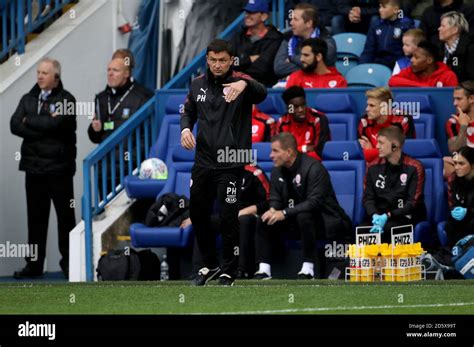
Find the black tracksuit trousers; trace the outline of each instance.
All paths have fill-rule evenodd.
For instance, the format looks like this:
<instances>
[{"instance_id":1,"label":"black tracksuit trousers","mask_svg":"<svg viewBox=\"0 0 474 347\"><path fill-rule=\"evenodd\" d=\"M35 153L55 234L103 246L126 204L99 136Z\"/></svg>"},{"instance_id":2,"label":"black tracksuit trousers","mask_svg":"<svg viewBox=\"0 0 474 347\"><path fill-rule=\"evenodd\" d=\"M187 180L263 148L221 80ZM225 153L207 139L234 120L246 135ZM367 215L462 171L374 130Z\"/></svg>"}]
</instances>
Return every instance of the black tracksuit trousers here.
<instances>
[{"instance_id":1,"label":"black tracksuit trousers","mask_svg":"<svg viewBox=\"0 0 474 347\"><path fill-rule=\"evenodd\" d=\"M192 170L190 194L190 216L194 229L199 249L202 255L204 266L210 269L218 267L219 265L217 257L215 232L211 226L211 215L213 214L214 204L216 200L219 217L221 221L221 229L223 252L223 264L221 265L222 273L228 274L229 276L234 277L237 266L239 251L239 222L238 218L239 206L239 197L243 167L230 169L213 169L194 165Z\"/></svg>"}]
</instances>

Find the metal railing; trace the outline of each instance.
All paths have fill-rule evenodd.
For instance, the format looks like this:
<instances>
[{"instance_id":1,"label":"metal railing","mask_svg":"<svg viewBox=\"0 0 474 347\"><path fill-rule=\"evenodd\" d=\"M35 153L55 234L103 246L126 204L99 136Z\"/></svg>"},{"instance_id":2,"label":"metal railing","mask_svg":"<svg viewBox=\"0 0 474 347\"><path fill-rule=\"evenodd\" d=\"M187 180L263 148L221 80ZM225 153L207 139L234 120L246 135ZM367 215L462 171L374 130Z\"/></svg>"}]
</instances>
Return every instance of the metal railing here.
<instances>
[{"instance_id":1,"label":"metal railing","mask_svg":"<svg viewBox=\"0 0 474 347\"><path fill-rule=\"evenodd\" d=\"M124 150L124 143L128 144L127 149L129 154L135 152L137 160L132 160L131 155L127 161L128 175L136 174L142 158L138 153L144 153L146 159L150 147L156 140L165 111L164 102L165 97L158 90L155 97L151 99L127 121L127 125L115 131L89 155L83 161L84 194L82 200L83 217L85 226L86 272L86 281L92 281L94 272L93 263L93 247L92 224L93 218L102 211L107 204L124 189L123 185L125 160L123 160ZM206 71L205 49L194 60L163 87L162 90L188 88L193 78ZM218 36L222 39L229 39L240 27L243 22L244 15L242 14ZM279 22L278 26L284 24L284 13L277 19L276 13L273 18L274 23ZM120 156L119 175L119 182L116 182L117 171L116 166L116 155ZM137 132L146 134L151 131L150 137L145 136L144 141L139 142ZM284 6L284 0L272 0L274 8L278 6ZM108 184L107 171L111 169L111 184ZM111 191L106 190L108 186L113 187ZM131 138L135 133L135 141ZM141 147L142 142L145 148Z\"/></svg>"},{"instance_id":2,"label":"metal railing","mask_svg":"<svg viewBox=\"0 0 474 347\"><path fill-rule=\"evenodd\" d=\"M35 31L41 26L51 19L68 4L71 3L71 0L0 0L0 61L4 58L11 52L15 52L22 54L25 52L26 36Z\"/></svg>"}]
</instances>

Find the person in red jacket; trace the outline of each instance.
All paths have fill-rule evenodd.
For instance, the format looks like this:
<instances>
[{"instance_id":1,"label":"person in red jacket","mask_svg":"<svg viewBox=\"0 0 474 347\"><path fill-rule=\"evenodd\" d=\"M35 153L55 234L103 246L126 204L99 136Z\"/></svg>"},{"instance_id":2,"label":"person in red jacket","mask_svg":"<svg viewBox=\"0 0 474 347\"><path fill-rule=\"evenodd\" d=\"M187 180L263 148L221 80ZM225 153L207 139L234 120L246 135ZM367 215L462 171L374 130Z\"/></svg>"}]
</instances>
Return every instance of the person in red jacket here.
<instances>
[{"instance_id":1,"label":"person in red jacket","mask_svg":"<svg viewBox=\"0 0 474 347\"><path fill-rule=\"evenodd\" d=\"M322 153L325 143L330 140L330 131L327 117L322 113L306 106L306 97L303 87L294 86L287 89L282 95L282 97L288 108L288 113L281 117L278 122L276 128L276 134L283 132L289 132L296 138L298 151L306 154L318 160L322 159Z\"/></svg>"},{"instance_id":2,"label":"person in red jacket","mask_svg":"<svg viewBox=\"0 0 474 347\"><path fill-rule=\"evenodd\" d=\"M453 87L458 85L458 80L456 74L445 64L439 61L440 60L437 47L426 39L418 44L417 48L414 52L411 61L412 65L408 68L404 69L398 74L391 77L389 81L389 87Z\"/></svg>"},{"instance_id":3,"label":"person in red jacket","mask_svg":"<svg viewBox=\"0 0 474 347\"><path fill-rule=\"evenodd\" d=\"M256 105L253 105L252 114L252 143L261 142L270 142L271 138L274 134L275 130L275 126L276 124L274 119L270 116L262 112L258 109Z\"/></svg>"},{"instance_id":4,"label":"person in red jacket","mask_svg":"<svg viewBox=\"0 0 474 347\"><path fill-rule=\"evenodd\" d=\"M303 67L302 69L292 73L289 77L286 85L286 89L293 86L299 86L303 88L343 88L347 87L347 81L338 71L335 67L327 67L325 63L328 49L327 43L323 40L318 38L311 38L303 41L301 47L301 56L300 60Z\"/></svg>"},{"instance_id":5,"label":"person in red jacket","mask_svg":"<svg viewBox=\"0 0 474 347\"><path fill-rule=\"evenodd\" d=\"M415 138L416 134L412 116L398 115L399 111L395 110L390 107L393 96L390 90L385 87L379 87L366 91L367 100L366 115L362 116L358 128L358 132L359 142L363 150L365 159L369 163L378 158L377 141L379 131L392 125L399 126L403 131L406 138Z\"/></svg>"}]
</instances>

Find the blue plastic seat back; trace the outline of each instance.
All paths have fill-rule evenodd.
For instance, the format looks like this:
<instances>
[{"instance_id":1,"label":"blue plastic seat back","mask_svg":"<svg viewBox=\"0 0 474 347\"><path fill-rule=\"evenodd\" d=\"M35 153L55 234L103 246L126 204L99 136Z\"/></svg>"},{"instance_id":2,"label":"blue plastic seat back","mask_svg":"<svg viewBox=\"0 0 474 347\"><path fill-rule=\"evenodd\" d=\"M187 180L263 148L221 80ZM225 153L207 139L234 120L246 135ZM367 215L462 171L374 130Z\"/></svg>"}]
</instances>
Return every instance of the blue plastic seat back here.
<instances>
[{"instance_id":1,"label":"blue plastic seat back","mask_svg":"<svg viewBox=\"0 0 474 347\"><path fill-rule=\"evenodd\" d=\"M349 87L380 87L388 85L388 81L392 75L392 71L387 67L383 65L379 64L360 64L349 70L345 76Z\"/></svg>"}]
</instances>

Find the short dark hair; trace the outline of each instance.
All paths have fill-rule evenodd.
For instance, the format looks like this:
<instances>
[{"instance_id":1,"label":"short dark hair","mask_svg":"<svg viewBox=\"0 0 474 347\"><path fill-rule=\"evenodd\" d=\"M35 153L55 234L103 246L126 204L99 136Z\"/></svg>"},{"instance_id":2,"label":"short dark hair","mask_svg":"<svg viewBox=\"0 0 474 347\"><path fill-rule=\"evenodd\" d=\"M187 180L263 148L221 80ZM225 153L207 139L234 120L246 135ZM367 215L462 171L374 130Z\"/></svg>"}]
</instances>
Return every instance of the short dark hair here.
<instances>
[{"instance_id":1,"label":"short dark hair","mask_svg":"<svg viewBox=\"0 0 474 347\"><path fill-rule=\"evenodd\" d=\"M418 48L420 48L427 52L433 59L436 62L440 61L441 59L439 52L438 47L430 41L426 40L422 40L418 45Z\"/></svg>"},{"instance_id":2,"label":"short dark hair","mask_svg":"<svg viewBox=\"0 0 474 347\"><path fill-rule=\"evenodd\" d=\"M309 20L312 20L313 24L313 28L316 28L319 24L319 15L318 8L315 6L311 4L305 3L300 3L296 5L294 9L297 10L297 9L303 11L302 16L303 20L306 24Z\"/></svg>"},{"instance_id":3,"label":"short dark hair","mask_svg":"<svg viewBox=\"0 0 474 347\"><path fill-rule=\"evenodd\" d=\"M291 148L296 154L297 150L297 143L295 138L294 135L288 132L282 132L278 134L273 136L271 140L272 143L278 141L280 142L281 146L284 150Z\"/></svg>"},{"instance_id":4,"label":"short dark hair","mask_svg":"<svg viewBox=\"0 0 474 347\"><path fill-rule=\"evenodd\" d=\"M289 103L292 99L299 97L302 97L306 99L306 97L305 92L303 88L299 86L292 86L284 91L282 94L282 98L287 106Z\"/></svg>"},{"instance_id":5,"label":"short dark hair","mask_svg":"<svg viewBox=\"0 0 474 347\"><path fill-rule=\"evenodd\" d=\"M391 4L393 6L400 7L401 5L401 1L399 0L379 0L379 4L384 5Z\"/></svg>"},{"instance_id":6,"label":"short dark hair","mask_svg":"<svg viewBox=\"0 0 474 347\"><path fill-rule=\"evenodd\" d=\"M231 56L233 56L233 49L231 44L227 41L220 39L214 39L214 40L210 42L207 48L206 54L209 54L209 52L216 52L214 53L226 52Z\"/></svg>"},{"instance_id":7,"label":"short dark hair","mask_svg":"<svg viewBox=\"0 0 474 347\"><path fill-rule=\"evenodd\" d=\"M325 40L318 38L308 38L310 39L305 39L301 44L301 48L302 48L306 46L310 46L312 51L315 55L320 54L322 55L324 61L326 58L328 50L328 46Z\"/></svg>"},{"instance_id":8,"label":"short dark hair","mask_svg":"<svg viewBox=\"0 0 474 347\"><path fill-rule=\"evenodd\" d=\"M390 140L391 141L398 141L400 145L400 147L403 147L405 140L405 136L401 127L392 125L385 128L382 128L378 133L378 137L383 136Z\"/></svg>"},{"instance_id":9,"label":"short dark hair","mask_svg":"<svg viewBox=\"0 0 474 347\"><path fill-rule=\"evenodd\" d=\"M460 85L456 87L455 90L463 90L467 97L474 96L474 81L465 81L458 84Z\"/></svg>"}]
</instances>

